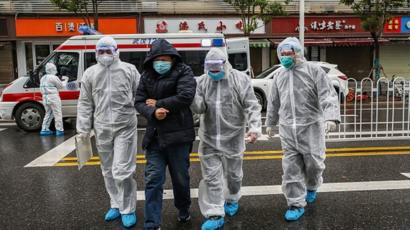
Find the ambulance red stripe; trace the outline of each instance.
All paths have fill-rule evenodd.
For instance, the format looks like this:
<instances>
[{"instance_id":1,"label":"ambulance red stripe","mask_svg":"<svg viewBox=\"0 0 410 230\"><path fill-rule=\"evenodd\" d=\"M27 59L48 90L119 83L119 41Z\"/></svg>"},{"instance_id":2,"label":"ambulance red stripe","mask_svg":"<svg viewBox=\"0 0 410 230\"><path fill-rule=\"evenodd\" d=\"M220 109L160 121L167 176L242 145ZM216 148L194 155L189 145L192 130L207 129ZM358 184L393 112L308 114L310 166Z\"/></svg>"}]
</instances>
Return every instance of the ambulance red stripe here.
<instances>
[{"instance_id":1,"label":"ambulance red stripe","mask_svg":"<svg viewBox=\"0 0 410 230\"><path fill-rule=\"evenodd\" d=\"M62 45L58 47L57 50L91 50L95 49L96 46L94 45ZM138 49L145 48L149 48L152 46L148 44L119 44L118 47L120 49L130 49L134 48ZM171 44L176 48L198 48L202 47L201 44L202 43L174 43L176 44Z\"/></svg>"},{"instance_id":2,"label":"ambulance red stripe","mask_svg":"<svg viewBox=\"0 0 410 230\"><path fill-rule=\"evenodd\" d=\"M26 93L7 93L3 94L3 102L11 102L30 101L39 101L42 99L42 95L40 92L36 92L30 93L24 92ZM61 100L78 100L80 92L81 91L63 91L59 92Z\"/></svg>"}]
</instances>

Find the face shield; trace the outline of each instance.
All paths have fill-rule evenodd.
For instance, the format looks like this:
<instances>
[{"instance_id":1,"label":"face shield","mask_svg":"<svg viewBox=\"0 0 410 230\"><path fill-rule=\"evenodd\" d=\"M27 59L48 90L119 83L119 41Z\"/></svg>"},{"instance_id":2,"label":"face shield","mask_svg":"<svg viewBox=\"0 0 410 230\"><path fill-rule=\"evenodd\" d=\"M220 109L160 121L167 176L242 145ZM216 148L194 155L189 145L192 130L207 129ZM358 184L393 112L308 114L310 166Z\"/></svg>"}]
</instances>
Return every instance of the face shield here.
<instances>
[{"instance_id":1,"label":"face shield","mask_svg":"<svg viewBox=\"0 0 410 230\"><path fill-rule=\"evenodd\" d=\"M205 60L204 66L206 74L208 72L220 72L224 71L225 60Z\"/></svg>"},{"instance_id":2,"label":"face shield","mask_svg":"<svg viewBox=\"0 0 410 230\"><path fill-rule=\"evenodd\" d=\"M209 77L215 81L218 81L225 77L225 69L224 71L225 66L225 61L223 60L205 60L204 66L205 70L205 72L208 76Z\"/></svg>"}]
</instances>

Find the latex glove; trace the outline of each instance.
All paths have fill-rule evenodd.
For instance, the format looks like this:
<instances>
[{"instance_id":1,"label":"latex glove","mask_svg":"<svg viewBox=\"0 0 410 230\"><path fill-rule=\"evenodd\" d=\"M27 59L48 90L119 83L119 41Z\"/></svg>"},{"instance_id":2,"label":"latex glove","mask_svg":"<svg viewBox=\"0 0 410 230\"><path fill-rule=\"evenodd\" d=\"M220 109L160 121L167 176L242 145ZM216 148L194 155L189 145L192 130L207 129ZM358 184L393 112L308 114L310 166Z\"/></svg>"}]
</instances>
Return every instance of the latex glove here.
<instances>
[{"instance_id":1,"label":"latex glove","mask_svg":"<svg viewBox=\"0 0 410 230\"><path fill-rule=\"evenodd\" d=\"M336 122L332 121L326 121L325 124L325 133L328 134L330 132L336 131L337 126Z\"/></svg>"},{"instance_id":2,"label":"latex glove","mask_svg":"<svg viewBox=\"0 0 410 230\"><path fill-rule=\"evenodd\" d=\"M246 143L250 143L252 144L256 143L256 142L258 138L258 134L253 132L248 132L246 136L245 141Z\"/></svg>"},{"instance_id":3,"label":"latex glove","mask_svg":"<svg viewBox=\"0 0 410 230\"><path fill-rule=\"evenodd\" d=\"M275 133L272 127L267 127L266 130L266 132L269 138L270 136L270 138L274 137Z\"/></svg>"}]
</instances>

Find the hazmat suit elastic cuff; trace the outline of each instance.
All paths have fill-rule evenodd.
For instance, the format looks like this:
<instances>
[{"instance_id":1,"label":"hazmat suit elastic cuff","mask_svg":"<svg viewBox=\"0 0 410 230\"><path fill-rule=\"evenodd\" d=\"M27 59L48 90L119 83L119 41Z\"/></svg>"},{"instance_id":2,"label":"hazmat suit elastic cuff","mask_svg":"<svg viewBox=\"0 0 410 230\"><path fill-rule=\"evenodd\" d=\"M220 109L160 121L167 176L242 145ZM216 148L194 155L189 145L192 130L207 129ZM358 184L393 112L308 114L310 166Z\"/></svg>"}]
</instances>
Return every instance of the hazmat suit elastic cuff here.
<instances>
[{"instance_id":1,"label":"hazmat suit elastic cuff","mask_svg":"<svg viewBox=\"0 0 410 230\"><path fill-rule=\"evenodd\" d=\"M172 109L168 107L170 106L165 105L168 103L165 103L164 99L159 99L161 100L157 100L156 105L157 108L165 108L169 110Z\"/></svg>"},{"instance_id":2,"label":"hazmat suit elastic cuff","mask_svg":"<svg viewBox=\"0 0 410 230\"><path fill-rule=\"evenodd\" d=\"M327 121L331 121L337 123L335 124L340 124L340 121L338 120L325 120L325 123Z\"/></svg>"},{"instance_id":3,"label":"hazmat suit elastic cuff","mask_svg":"<svg viewBox=\"0 0 410 230\"><path fill-rule=\"evenodd\" d=\"M324 121L333 121L337 123L335 124L339 124L340 122L340 116L328 116L324 115Z\"/></svg>"}]
</instances>

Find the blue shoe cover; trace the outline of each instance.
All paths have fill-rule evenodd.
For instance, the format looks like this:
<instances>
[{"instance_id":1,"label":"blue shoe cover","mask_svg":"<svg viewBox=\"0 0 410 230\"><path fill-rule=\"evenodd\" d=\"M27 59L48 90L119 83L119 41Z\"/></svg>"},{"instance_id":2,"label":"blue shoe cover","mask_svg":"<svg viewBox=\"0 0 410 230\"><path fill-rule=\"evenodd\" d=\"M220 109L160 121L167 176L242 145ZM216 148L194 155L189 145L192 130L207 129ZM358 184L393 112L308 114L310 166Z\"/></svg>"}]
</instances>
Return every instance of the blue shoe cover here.
<instances>
[{"instance_id":1,"label":"blue shoe cover","mask_svg":"<svg viewBox=\"0 0 410 230\"><path fill-rule=\"evenodd\" d=\"M206 220L202 225L201 230L216 230L222 228L224 225L224 218L222 217L218 217L220 218L211 218Z\"/></svg>"},{"instance_id":2,"label":"blue shoe cover","mask_svg":"<svg viewBox=\"0 0 410 230\"><path fill-rule=\"evenodd\" d=\"M137 219L135 213L131 213L129 214L125 214L121 215L122 223L125 228L129 228L135 225L136 225L137 221Z\"/></svg>"},{"instance_id":3,"label":"blue shoe cover","mask_svg":"<svg viewBox=\"0 0 410 230\"><path fill-rule=\"evenodd\" d=\"M317 197L317 192L314 190L308 190L307 193L306 198L306 202L309 203L314 203Z\"/></svg>"},{"instance_id":4,"label":"blue shoe cover","mask_svg":"<svg viewBox=\"0 0 410 230\"><path fill-rule=\"evenodd\" d=\"M56 132L56 136L64 136L64 131L61 131L57 130Z\"/></svg>"},{"instance_id":5,"label":"blue shoe cover","mask_svg":"<svg viewBox=\"0 0 410 230\"><path fill-rule=\"evenodd\" d=\"M225 202L224 208L226 215L231 216L233 216L237 214L239 207L239 206L238 202L234 202L230 203L231 202L227 202L226 204Z\"/></svg>"},{"instance_id":6,"label":"blue shoe cover","mask_svg":"<svg viewBox=\"0 0 410 230\"><path fill-rule=\"evenodd\" d=\"M121 215L118 208L112 208L106 213L105 217L105 221L111 221L116 219L120 217Z\"/></svg>"},{"instance_id":7,"label":"blue shoe cover","mask_svg":"<svg viewBox=\"0 0 410 230\"><path fill-rule=\"evenodd\" d=\"M288 221L294 221L298 220L302 215L303 217L304 212L304 208L294 207L292 207L286 211L285 215L285 219Z\"/></svg>"},{"instance_id":8,"label":"blue shoe cover","mask_svg":"<svg viewBox=\"0 0 410 230\"><path fill-rule=\"evenodd\" d=\"M40 132L40 136L48 136L53 135L53 132L49 130L43 130Z\"/></svg>"}]
</instances>

